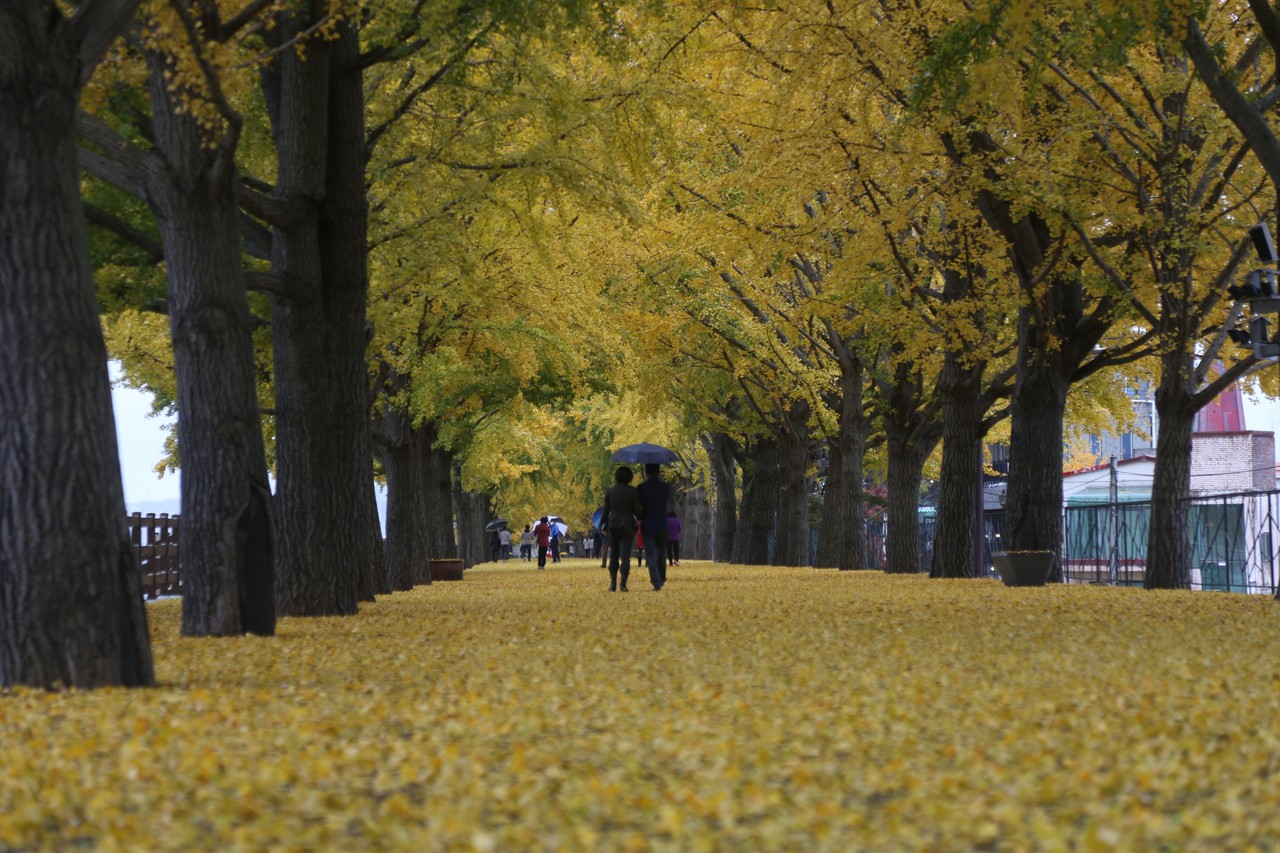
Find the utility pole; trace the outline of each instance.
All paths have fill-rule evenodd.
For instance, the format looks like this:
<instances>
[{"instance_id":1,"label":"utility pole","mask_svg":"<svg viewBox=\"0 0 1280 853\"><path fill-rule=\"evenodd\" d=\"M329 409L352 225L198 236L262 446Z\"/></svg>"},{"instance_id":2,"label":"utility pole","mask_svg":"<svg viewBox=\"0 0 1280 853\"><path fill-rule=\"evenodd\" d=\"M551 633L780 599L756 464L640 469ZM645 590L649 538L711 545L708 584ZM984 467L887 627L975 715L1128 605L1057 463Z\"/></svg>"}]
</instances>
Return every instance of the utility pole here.
<instances>
[{"instance_id":1,"label":"utility pole","mask_svg":"<svg viewBox=\"0 0 1280 853\"><path fill-rule=\"evenodd\" d=\"M1117 583L1118 567L1119 520L1118 507L1118 468L1116 458L1113 453L1109 459L1109 501L1108 524L1109 551L1108 570L1108 582L1113 586Z\"/></svg>"}]
</instances>

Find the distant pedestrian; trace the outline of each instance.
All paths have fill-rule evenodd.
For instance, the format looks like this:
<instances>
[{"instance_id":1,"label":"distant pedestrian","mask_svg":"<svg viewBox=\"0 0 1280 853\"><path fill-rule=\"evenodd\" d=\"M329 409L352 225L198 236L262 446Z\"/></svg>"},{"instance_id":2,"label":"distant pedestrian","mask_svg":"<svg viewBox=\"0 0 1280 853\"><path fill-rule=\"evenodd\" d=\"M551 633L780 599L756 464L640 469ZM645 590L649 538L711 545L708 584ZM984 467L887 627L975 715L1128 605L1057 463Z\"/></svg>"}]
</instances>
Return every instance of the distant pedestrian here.
<instances>
[{"instance_id":1,"label":"distant pedestrian","mask_svg":"<svg viewBox=\"0 0 1280 853\"><path fill-rule=\"evenodd\" d=\"M491 560L495 562L499 560L501 552L501 542L498 530L491 533L489 542L491 554Z\"/></svg>"},{"instance_id":2,"label":"distant pedestrian","mask_svg":"<svg viewBox=\"0 0 1280 853\"><path fill-rule=\"evenodd\" d=\"M501 560L506 561L510 559L512 552L512 537L510 531L506 528L502 528L499 532L500 543L501 547Z\"/></svg>"},{"instance_id":3,"label":"distant pedestrian","mask_svg":"<svg viewBox=\"0 0 1280 853\"><path fill-rule=\"evenodd\" d=\"M551 523L550 547L552 563L560 563L560 552L562 536L559 523Z\"/></svg>"},{"instance_id":4,"label":"distant pedestrian","mask_svg":"<svg viewBox=\"0 0 1280 853\"><path fill-rule=\"evenodd\" d=\"M660 465L650 463L645 465L645 480L637 489L643 509L641 527L645 542L645 554L652 585L656 591L662 589L666 581L668 530L668 507L672 487L661 479Z\"/></svg>"},{"instance_id":5,"label":"distant pedestrian","mask_svg":"<svg viewBox=\"0 0 1280 853\"><path fill-rule=\"evenodd\" d=\"M682 526L679 519L674 511L669 511L667 518L668 548L668 560L670 565L679 565L680 553L680 543Z\"/></svg>"},{"instance_id":6,"label":"distant pedestrian","mask_svg":"<svg viewBox=\"0 0 1280 853\"><path fill-rule=\"evenodd\" d=\"M643 532L639 529L637 529L634 542L634 549L637 561L637 568L644 567L646 556Z\"/></svg>"},{"instance_id":7,"label":"distant pedestrian","mask_svg":"<svg viewBox=\"0 0 1280 853\"><path fill-rule=\"evenodd\" d=\"M537 547L538 555L538 569L543 570L546 564L548 547L551 534L551 527L546 516L542 516L538 523L533 530L534 537Z\"/></svg>"},{"instance_id":8,"label":"distant pedestrian","mask_svg":"<svg viewBox=\"0 0 1280 853\"><path fill-rule=\"evenodd\" d=\"M606 491L602 521L609 529L608 558L608 568L611 580L609 590L626 592L630 568L631 543L636 530L636 519L642 511L636 489L630 485L634 475L628 466L620 466L614 473L615 484Z\"/></svg>"},{"instance_id":9,"label":"distant pedestrian","mask_svg":"<svg viewBox=\"0 0 1280 853\"><path fill-rule=\"evenodd\" d=\"M519 544L520 550L520 557L525 560L531 560L532 556L534 537L530 525L526 525L520 536Z\"/></svg>"}]
</instances>

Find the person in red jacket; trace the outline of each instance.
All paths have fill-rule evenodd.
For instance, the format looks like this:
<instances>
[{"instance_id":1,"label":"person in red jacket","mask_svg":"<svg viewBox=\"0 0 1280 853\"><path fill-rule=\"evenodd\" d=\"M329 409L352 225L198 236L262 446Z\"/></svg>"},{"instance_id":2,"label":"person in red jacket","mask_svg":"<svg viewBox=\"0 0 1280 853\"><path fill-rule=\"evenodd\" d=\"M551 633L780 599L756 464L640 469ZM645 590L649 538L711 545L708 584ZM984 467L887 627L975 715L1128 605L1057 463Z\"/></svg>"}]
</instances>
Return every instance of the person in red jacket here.
<instances>
[{"instance_id":1,"label":"person in red jacket","mask_svg":"<svg viewBox=\"0 0 1280 853\"><path fill-rule=\"evenodd\" d=\"M534 528L533 532L538 552L538 569L543 570L546 564L547 552L551 534L551 530L547 516L543 516Z\"/></svg>"}]
</instances>

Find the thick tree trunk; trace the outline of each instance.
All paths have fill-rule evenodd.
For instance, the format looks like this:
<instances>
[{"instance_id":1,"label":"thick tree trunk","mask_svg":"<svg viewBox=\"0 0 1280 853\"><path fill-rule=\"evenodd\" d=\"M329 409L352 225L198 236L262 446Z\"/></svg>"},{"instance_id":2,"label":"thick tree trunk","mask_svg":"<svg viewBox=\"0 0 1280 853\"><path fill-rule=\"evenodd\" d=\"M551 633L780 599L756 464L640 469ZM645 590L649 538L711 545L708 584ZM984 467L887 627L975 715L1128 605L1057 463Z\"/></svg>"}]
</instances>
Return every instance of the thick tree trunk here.
<instances>
[{"instance_id":1,"label":"thick tree trunk","mask_svg":"<svg viewBox=\"0 0 1280 853\"><path fill-rule=\"evenodd\" d=\"M1062 476L1063 428L1068 382L1057 370L1027 371L1020 373L1011 408L1010 474L1007 493L1005 546L1009 550L1048 550L1056 556L1049 580L1056 582L1062 579L1060 561L1063 502Z\"/></svg>"},{"instance_id":2,"label":"thick tree trunk","mask_svg":"<svg viewBox=\"0 0 1280 853\"><path fill-rule=\"evenodd\" d=\"M455 529L452 474L453 464L451 451L434 446L439 431L434 423L424 427L428 432L428 443L426 453L426 510L428 514L424 522L428 528L428 545L430 558L458 558L460 553Z\"/></svg>"},{"instance_id":3,"label":"thick tree trunk","mask_svg":"<svg viewBox=\"0 0 1280 853\"><path fill-rule=\"evenodd\" d=\"M1147 566L1144 585L1147 589L1190 589L1190 570L1186 524L1186 500L1190 494L1190 464L1196 407L1180 376L1186 374L1166 359L1161 382L1155 393L1156 410L1160 428L1157 440L1155 473L1152 487L1151 516L1148 537Z\"/></svg>"},{"instance_id":4,"label":"thick tree trunk","mask_svg":"<svg viewBox=\"0 0 1280 853\"><path fill-rule=\"evenodd\" d=\"M886 571L890 573L913 573L921 571L919 509L919 499L923 475L923 465L931 448L923 448L911 440L910 430L901 426L886 426L888 450L888 490L887 511L888 529L886 547Z\"/></svg>"},{"instance_id":5,"label":"thick tree trunk","mask_svg":"<svg viewBox=\"0 0 1280 853\"><path fill-rule=\"evenodd\" d=\"M837 434L828 441L828 460L816 565L844 570L864 568L867 546L863 484L863 468L868 427L863 411L863 379L861 361L851 358L842 367Z\"/></svg>"},{"instance_id":6,"label":"thick tree trunk","mask_svg":"<svg viewBox=\"0 0 1280 853\"><path fill-rule=\"evenodd\" d=\"M368 200L366 184L367 156L363 84L358 31L351 16L338 23L329 68L328 144L325 197L318 225L326 320L337 343L334 367L340 398L334 400L340 410L343 440L349 442L341 459L344 468L342 501L350 501L357 517L364 520L366 530L377 521L377 509L371 484L373 479L370 416L369 370L365 352L371 332L367 321L368 273ZM365 538L356 541L362 546L351 558L359 572L361 598L372 600L373 579L381 555L370 549L373 541Z\"/></svg>"},{"instance_id":7,"label":"thick tree trunk","mask_svg":"<svg viewBox=\"0 0 1280 853\"><path fill-rule=\"evenodd\" d=\"M274 232L271 266L288 290L272 297L272 323L276 377L278 578L277 601L281 615L340 615L356 613L360 573L373 563L369 480L371 476L365 363L364 278L355 267L365 263L362 237L358 261L341 255L336 244L356 252L341 230L364 228L359 205L350 199L344 186L354 168L362 177L362 165L347 153L348 137L362 119L348 115L350 96L331 83L333 54L345 55L344 43L310 38L304 57L285 49L263 74L278 159L276 194L281 207L294 211L294 222ZM299 35L308 22L282 13L272 37L283 41Z\"/></svg>"},{"instance_id":8,"label":"thick tree trunk","mask_svg":"<svg viewBox=\"0 0 1280 853\"><path fill-rule=\"evenodd\" d=\"M808 469L812 445L809 421L811 408L806 401L795 401L788 414L778 442L778 499L773 564L781 566L810 566L809 480Z\"/></svg>"},{"instance_id":9,"label":"thick tree trunk","mask_svg":"<svg viewBox=\"0 0 1280 853\"><path fill-rule=\"evenodd\" d=\"M250 312L241 264L238 213L231 183L233 150L207 148L207 138L189 114L181 114L163 76L166 56L149 56L157 154L164 164L149 175L149 196L158 219L167 269L169 319L177 382L179 451L183 475L181 480L183 592L182 633L187 636L275 634L274 594L275 544L269 483L258 408Z\"/></svg>"},{"instance_id":10,"label":"thick tree trunk","mask_svg":"<svg viewBox=\"0 0 1280 853\"><path fill-rule=\"evenodd\" d=\"M975 535L980 536L981 507L975 505L977 494L976 488L982 477L980 458L982 432L980 395L981 365L965 368L960 364L955 354L947 352L938 383L944 429L937 524L935 532L932 576L940 578L975 578L984 575L975 559Z\"/></svg>"},{"instance_id":11,"label":"thick tree trunk","mask_svg":"<svg viewBox=\"0 0 1280 853\"><path fill-rule=\"evenodd\" d=\"M710 558L717 562L731 562L737 536L737 468L733 450L733 441L721 432L702 437L702 441L711 465L711 479L715 497L714 509L715 513L710 543Z\"/></svg>"},{"instance_id":12,"label":"thick tree trunk","mask_svg":"<svg viewBox=\"0 0 1280 853\"><path fill-rule=\"evenodd\" d=\"M427 501L425 448L423 431L405 428L400 434L399 440L389 443L383 457L387 483L387 518L386 561L392 589L407 590L416 585L430 582L429 564L430 548L427 529L430 523L430 512Z\"/></svg>"},{"instance_id":13,"label":"thick tree trunk","mask_svg":"<svg viewBox=\"0 0 1280 853\"><path fill-rule=\"evenodd\" d=\"M685 490L673 495L673 508L681 522L681 559L708 559L712 553L712 539L715 520L715 509L705 488L699 487Z\"/></svg>"},{"instance_id":14,"label":"thick tree trunk","mask_svg":"<svg viewBox=\"0 0 1280 853\"><path fill-rule=\"evenodd\" d=\"M487 536L483 528L492 517L489 499L486 495L461 490L461 471L453 470L453 497L454 509L457 521L457 532L460 555L466 566L473 566L490 560Z\"/></svg>"},{"instance_id":15,"label":"thick tree trunk","mask_svg":"<svg viewBox=\"0 0 1280 853\"><path fill-rule=\"evenodd\" d=\"M82 57L75 31L50 4L4 4L0 6L0 146L0 686L83 687L154 684L153 663L137 565L124 522L124 504L106 363L80 197L74 125Z\"/></svg>"},{"instance_id":16,"label":"thick tree trunk","mask_svg":"<svg viewBox=\"0 0 1280 853\"><path fill-rule=\"evenodd\" d=\"M743 466L743 494L736 538L734 542L732 562L737 564L766 565L770 564L769 541L775 527L779 486L778 464L779 450L776 438L754 440L747 449L749 457Z\"/></svg>"}]
</instances>

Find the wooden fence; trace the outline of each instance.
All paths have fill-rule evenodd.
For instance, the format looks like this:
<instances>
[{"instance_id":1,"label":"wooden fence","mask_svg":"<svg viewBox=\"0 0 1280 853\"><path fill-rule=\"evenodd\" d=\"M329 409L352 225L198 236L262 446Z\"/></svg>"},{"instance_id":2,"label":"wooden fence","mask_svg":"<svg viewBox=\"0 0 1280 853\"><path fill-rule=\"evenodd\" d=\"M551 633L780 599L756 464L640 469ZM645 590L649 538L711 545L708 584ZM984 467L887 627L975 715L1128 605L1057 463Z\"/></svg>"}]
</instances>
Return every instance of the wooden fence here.
<instances>
[{"instance_id":1,"label":"wooden fence","mask_svg":"<svg viewBox=\"0 0 1280 853\"><path fill-rule=\"evenodd\" d=\"M132 544L137 555L141 574L143 595L148 599L181 594L179 563L179 516L134 513L126 518Z\"/></svg>"}]
</instances>

